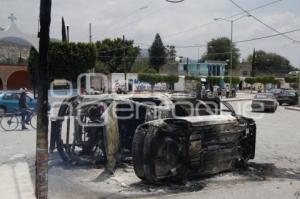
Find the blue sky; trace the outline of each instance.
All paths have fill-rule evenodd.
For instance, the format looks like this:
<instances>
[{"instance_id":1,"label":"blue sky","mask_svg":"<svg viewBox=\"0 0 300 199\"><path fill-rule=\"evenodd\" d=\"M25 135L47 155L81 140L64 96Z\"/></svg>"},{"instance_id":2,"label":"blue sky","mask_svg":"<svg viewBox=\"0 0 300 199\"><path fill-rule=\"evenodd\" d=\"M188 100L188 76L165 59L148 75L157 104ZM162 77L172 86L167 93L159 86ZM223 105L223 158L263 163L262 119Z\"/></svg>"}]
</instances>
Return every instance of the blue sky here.
<instances>
[{"instance_id":1,"label":"blue sky","mask_svg":"<svg viewBox=\"0 0 300 199\"><path fill-rule=\"evenodd\" d=\"M60 38L61 30L61 16L64 16L67 24L71 25L71 40L76 41L88 41L88 23L93 22L93 40L99 40L109 37L118 37L124 34L128 38L133 39L138 43L142 43L151 44L156 33L160 33L165 44L172 44L176 46L180 46L200 44L205 44L213 38L224 36L230 36L230 27L229 23L222 21L210 25L192 29L182 34L175 34L199 25L214 21L213 18L229 16L241 12L228 0L185 0L185 2L178 4L171 4L167 3L163 0L90 0L86 1L80 0L53 0L52 24L51 29L51 37ZM251 13L269 25L280 31L287 31L300 28L300 13L299 15L300 4L300 0L283 0L275 4L252 12ZM0 27L6 27L9 25L8 16L11 12L15 13L17 19L17 24L23 32L32 33L36 33L37 25L39 2L38 0L0 0ZM294 44L289 40L283 37L277 37L269 39L246 43L238 44L243 58L252 52L254 48L277 53L287 57L291 61L294 66L300 67L300 55L299 57L300 44ZM234 23L234 41L241 40L273 34L275 33L254 20L254 19L246 17ZM250 9L271 2L272 0L234 0L245 9ZM186 49L178 49L178 53L183 56L188 56L192 58L196 58L205 52L205 48L188 48ZM288 35L300 41L300 32Z\"/></svg>"}]
</instances>

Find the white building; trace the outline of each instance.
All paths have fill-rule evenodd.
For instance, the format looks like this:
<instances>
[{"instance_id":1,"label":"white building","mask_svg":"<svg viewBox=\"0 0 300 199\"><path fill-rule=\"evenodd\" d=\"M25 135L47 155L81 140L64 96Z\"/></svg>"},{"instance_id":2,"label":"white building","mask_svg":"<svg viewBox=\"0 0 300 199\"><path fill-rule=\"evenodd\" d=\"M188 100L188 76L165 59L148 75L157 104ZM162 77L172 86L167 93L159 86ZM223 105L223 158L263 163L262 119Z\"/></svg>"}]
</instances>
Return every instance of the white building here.
<instances>
[{"instance_id":1,"label":"white building","mask_svg":"<svg viewBox=\"0 0 300 199\"><path fill-rule=\"evenodd\" d=\"M101 90L105 89L106 91L115 92L120 88L123 90L127 90L130 92L136 92L151 91L151 85L148 83L142 82L138 80L138 74L136 73L113 73L107 76L107 80L105 80L97 75L90 79L91 83L87 83L87 90L90 84L95 90ZM175 91L182 92L185 90L185 85L184 76L179 77L179 82L174 85ZM159 83L154 86L154 90L157 91L168 91L168 88L166 83Z\"/></svg>"}]
</instances>

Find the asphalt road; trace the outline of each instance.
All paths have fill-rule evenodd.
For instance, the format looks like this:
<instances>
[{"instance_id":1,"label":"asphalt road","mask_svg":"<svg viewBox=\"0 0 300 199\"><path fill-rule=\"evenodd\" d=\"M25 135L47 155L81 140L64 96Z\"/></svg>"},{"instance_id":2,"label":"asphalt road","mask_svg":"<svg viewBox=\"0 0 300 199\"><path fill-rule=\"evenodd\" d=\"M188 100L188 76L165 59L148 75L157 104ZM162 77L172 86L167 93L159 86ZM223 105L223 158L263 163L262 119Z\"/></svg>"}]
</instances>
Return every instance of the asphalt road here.
<instances>
[{"instance_id":1,"label":"asphalt road","mask_svg":"<svg viewBox=\"0 0 300 199\"><path fill-rule=\"evenodd\" d=\"M287 110L280 106L278 110L275 114L269 114L253 113L249 111L249 102L234 102L237 112L247 116L256 118L258 128L257 139L256 158L251 162L248 170L244 171L237 171L224 173L190 182L184 185L178 185L150 186L142 183L134 174L131 165L125 165L116 171L115 175L112 176L105 173L103 168L96 168L72 166L62 162L56 153L50 155L49 168L49 198L59 199L70 198L76 199L123 198L140 198L144 197L155 198L234 198L283 198L300 199L300 112ZM0 165L12 165L21 162L28 163L31 173L34 169L35 135L33 131L20 131L7 133L0 130Z\"/></svg>"}]
</instances>

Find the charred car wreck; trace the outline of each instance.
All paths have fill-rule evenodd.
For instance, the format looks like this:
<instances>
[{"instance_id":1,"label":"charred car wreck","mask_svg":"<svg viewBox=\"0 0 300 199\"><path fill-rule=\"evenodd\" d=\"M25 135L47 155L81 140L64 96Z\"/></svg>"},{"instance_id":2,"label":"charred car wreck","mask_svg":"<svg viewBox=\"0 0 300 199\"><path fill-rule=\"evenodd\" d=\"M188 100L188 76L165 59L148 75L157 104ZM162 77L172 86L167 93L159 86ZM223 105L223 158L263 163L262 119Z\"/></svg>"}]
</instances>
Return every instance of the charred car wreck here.
<instances>
[{"instance_id":1,"label":"charred car wreck","mask_svg":"<svg viewBox=\"0 0 300 199\"><path fill-rule=\"evenodd\" d=\"M142 180L151 183L156 183L165 179L188 179L203 175L213 174L246 165L247 161L255 158L256 125L253 119L237 115L227 102L222 105L232 115L220 115L220 99L175 99L170 97L135 95L105 95L95 98L84 98L79 96L66 99L59 109L58 117L53 119L51 131L51 151L56 147L63 160L78 164L85 163L104 163L109 171L113 172L118 162L125 161L132 158L135 174Z\"/></svg>"}]
</instances>

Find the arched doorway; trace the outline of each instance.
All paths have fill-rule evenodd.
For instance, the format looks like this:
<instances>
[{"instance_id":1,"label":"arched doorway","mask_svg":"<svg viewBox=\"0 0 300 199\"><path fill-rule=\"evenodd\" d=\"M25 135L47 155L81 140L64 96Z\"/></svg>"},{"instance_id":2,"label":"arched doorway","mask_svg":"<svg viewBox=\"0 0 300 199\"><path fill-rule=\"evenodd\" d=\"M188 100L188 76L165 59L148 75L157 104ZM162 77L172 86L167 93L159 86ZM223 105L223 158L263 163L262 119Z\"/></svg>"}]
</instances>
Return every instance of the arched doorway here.
<instances>
[{"instance_id":1,"label":"arched doorway","mask_svg":"<svg viewBox=\"0 0 300 199\"><path fill-rule=\"evenodd\" d=\"M10 90L18 90L25 87L29 89L30 87L31 89L30 77L29 73L26 71L17 71L10 75L7 82L7 89Z\"/></svg>"},{"instance_id":2,"label":"arched doorway","mask_svg":"<svg viewBox=\"0 0 300 199\"><path fill-rule=\"evenodd\" d=\"M0 80L0 91L3 90L3 83L1 77Z\"/></svg>"}]
</instances>

